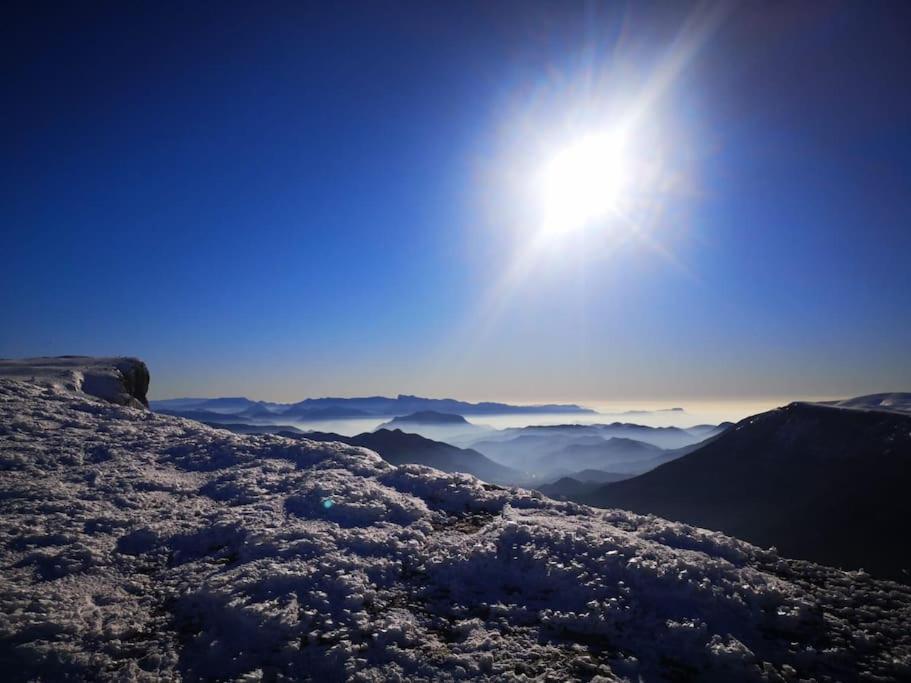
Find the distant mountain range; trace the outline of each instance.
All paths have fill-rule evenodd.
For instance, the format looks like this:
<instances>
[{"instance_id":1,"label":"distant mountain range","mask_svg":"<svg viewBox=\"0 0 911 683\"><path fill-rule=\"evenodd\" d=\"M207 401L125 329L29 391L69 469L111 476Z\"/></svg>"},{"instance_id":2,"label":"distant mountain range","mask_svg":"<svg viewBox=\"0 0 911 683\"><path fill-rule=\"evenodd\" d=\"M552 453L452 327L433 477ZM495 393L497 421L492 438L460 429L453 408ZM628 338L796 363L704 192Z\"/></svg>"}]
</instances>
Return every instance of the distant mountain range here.
<instances>
[{"instance_id":1,"label":"distant mountain range","mask_svg":"<svg viewBox=\"0 0 911 683\"><path fill-rule=\"evenodd\" d=\"M470 424L462 415L447 413L442 413L435 411L420 411L411 414L399 417L395 417L392 421L380 425L380 428L395 428L390 425L434 425L438 426L443 425L448 426L453 425L457 425L461 426Z\"/></svg>"},{"instance_id":2,"label":"distant mountain range","mask_svg":"<svg viewBox=\"0 0 911 683\"><path fill-rule=\"evenodd\" d=\"M421 464L448 472L461 472L474 475L480 479L494 483L514 483L521 479L521 474L517 471L493 461L475 450L458 448L449 444L432 440L416 434L406 433L399 430L380 429L374 432L363 433L352 437L348 437L332 433L310 432L299 437L317 441L338 441L351 445L367 448L379 454L385 460L395 465L408 464Z\"/></svg>"},{"instance_id":3,"label":"distant mountain range","mask_svg":"<svg viewBox=\"0 0 911 683\"><path fill-rule=\"evenodd\" d=\"M608 415L616 415L620 416L625 415L649 415L653 414L685 412L683 407L672 407L674 408L654 409L651 410L641 409L628 410L615 413L604 413Z\"/></svg>"},{"instance_id":4,"label":"distant mountain range","mask_svg":"<svg viewBox=\"0 0 911 683\"><path fill-rule=\"evenodd\" d=\"M688 453L698 444L719 434L729 427L730 422L715 426L702 425L689 429L670 427L651 427L626 423L615 423L604 425L572 425L538 426L508 429L482 434L482 438L465 443L491 458L539 479L552 480L585 469L631 475L640 474Z\"/></svg>"},{"instance_id":5,"label":"distant mountain range","mask_svg":"<svg viewBox=\"0 0 911 683\"><path fill-rule=\"evenodd\" d=\"M399 396L394 399L379 397L352 399L309 399L292 405L252 401L243 397L172 399L152 402L151 407L159 412L197 420L212 426L222 426L238 433L304 433L299 424L306 421L377 417L380 413L408 406L424 406L420 410L398 415L378 426L375 431L397 431L423 437L426 442L419 450L414 440L396 451L397 456L406 453L407 461L432 465L448 471L464 471L491 481L528 485L554 481L586 469L619 475L619 478L640 474L682 455L695 444L725 429L727 425L700 425L687 429L675 427L652 427L623 422L584 425L570 424L532 426L500 430L487 426L474 424L452 408L478 414L515 411L531 415L557 411L587 413L594 412L576 405L514 406L496 403L472 404L451 399L427 399L411 396ZM365 433L356 437L332 436L337 440L358 445L371 441ZM443 457L442 446L456 450ZM661 412L683 412L678 407ZM447 406L450 410L428 408L433 407ZM426 445L437 444L435 450Z\"/></svg>"},{"instance_id":6,"label":"distant mountain range","mask_svg":"<svg viewBox=\"0 0 911 683\"><path fill-rule=\"evenodd\" d=\"M664 455L667 451L651 444L621 437L611 437L599 443L571 443L555 453L539 456L532 466L536 471L546 467L569 470L578 469L597 469L604 470L610 466L610 471L626 473L639 473L663 463L672 458Z\"/></svg>"},{"instance_id":7,"label":"distant mountain range","mask_svg":"<svg viewBox=\"0 0 911 683\"><path fill-rule=\"evenodd\" d=\"M475 450L458 448L449 444L428 439L418 434L406 433L400 430L381 429L352 436L326 432L303 432L294 428L289 429L278 426L253 425L224 423L210 425L242 434L273 433L292 438L300 438L323 442L338 442L370 449L378 454L385 460L393 465L410 464L425 465L448 472L463 472L493 483L515 484L523 480L523 475L518 471L495 462Z\"/></svg>"},{"instance_id":8,"label":"distant mountain range","mask_svg":"<svg viewBox=\"0 0 911 683\"><path fill-rule=\"evenodd\" d=\"M422 464L453 472L465 472L493 482L534 487L550 494L548 487L560 479L575 479L578 483L565 482L560 497L575 499L583 493L591 493L601 484L630 478L690 452L708 441L697 441L702 435L721 433L727 426L699 427L689 437L690 445L675 449L663 449L648 443L620 437L603 437L605 425L585 426L562 426L557 429L532 427L499 431L473 425L458 415L424 412L394 419L369 432L351 436L328 432L306 431L286 425L274 424L267 425L224 422L206 422L211 426L245 434L271 433L323 441L336 441L372 449L393 464L408 463ZM427 431L463 429L461 433L495 437L506 432L519 435L504 439L480 440L477 448L460 447L438 438L430 438ZM667 429L636 426L645 434L652 430L660 434L659 439L667 438ZM625 432L635 425L622 424Z\"/></svg>"},{"instance_id":9,"label":"distant mountain range","mask_svg":"<svg viewBox=\"0 0 911 683\"><path fill-rule=\"evenodd\" d=\"M399 429L406 432L419 434L427 438L448 443L459 446L468 446L472 440L497 431L489 427L473 424L460 415L433 411L420 411L412 414L394 418L379 425L376 429Z\"/></svg>"},{"instance_id":10,"label":"distant mountain range","mask_svg":"<svg viewBox=\"0 0 911 683\"><path fill-rule=\"evenodd\" d=\"M366 417L390 417L428 411L460 415L545 414L592 414L596 411L573 404L551 404L524 406L492 402L471 403L452 399L435 399L406 395L400 395L394 398L384 397L343 398L315 398L289 404L255 401L242 397L220 398L184 398L150 401L152 409L162 413L218 422L239 417L267 421L279 419L314 420Z\"/></svg>"},{"instance_id":11,"label":"distant mountain range","mask_svg":"<svg viewBox=\"0 0 911 683\"><path fill-rule=\"evenodd\" d=\"M884 577L911 582L911 545L906 542L911 503L911 416L900 410L878 410L881 400L864 397L830 404L796 403L745 419L704 446L633 479L605 485L578 498L592 505L649 513L724 532L763 546L775 546L785 555L852 569L863 568ZM910 396L891 394L893 405L908 405L897 398Z\"/></svg>"},{"instance_id":12,"label":"distant mountain range","mask_svg":"<svg viewBox=\"0 0 911 683\"><path fill-rule=\"evenodd\" d=\"M663 448L679 448L702 440L729 427L732 423L723 423L719 425L700 425L686 429L678 427L656 427L624 422L615 422L607 424L572 424L532 426L499 430L492 440L503 441L519 436L531 436L556 440L563 439L575 440L585 437L602 440L613 437L624 438L644 442Z\"/></svg>"}]
</instances>

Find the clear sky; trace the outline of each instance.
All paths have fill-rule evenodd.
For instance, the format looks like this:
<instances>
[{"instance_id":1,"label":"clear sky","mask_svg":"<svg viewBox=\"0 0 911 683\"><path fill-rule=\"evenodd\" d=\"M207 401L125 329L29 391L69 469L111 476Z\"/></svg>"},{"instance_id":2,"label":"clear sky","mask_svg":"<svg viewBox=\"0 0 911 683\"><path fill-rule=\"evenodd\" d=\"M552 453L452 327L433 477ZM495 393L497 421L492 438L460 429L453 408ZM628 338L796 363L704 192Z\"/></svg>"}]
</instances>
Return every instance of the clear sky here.
<instances>
[{"instance_id":1,"label":"clear sky","mask_svg":"<svg viewBox=\"0 0 911 683\"><path fill-rule=\"evenodd\" d=\"M710 6L664 3L520 3L25 3L3 14L0 356L129 354L145 358L153 373L152 396L235 395L284 400L313 396L405 393L519 401L834 396L911 389L911 12L907 3L751 3ZM535 181L550 152L629 120L612 212L577 229L541 234L543 195Z\"/></svg>"}]
</instances>

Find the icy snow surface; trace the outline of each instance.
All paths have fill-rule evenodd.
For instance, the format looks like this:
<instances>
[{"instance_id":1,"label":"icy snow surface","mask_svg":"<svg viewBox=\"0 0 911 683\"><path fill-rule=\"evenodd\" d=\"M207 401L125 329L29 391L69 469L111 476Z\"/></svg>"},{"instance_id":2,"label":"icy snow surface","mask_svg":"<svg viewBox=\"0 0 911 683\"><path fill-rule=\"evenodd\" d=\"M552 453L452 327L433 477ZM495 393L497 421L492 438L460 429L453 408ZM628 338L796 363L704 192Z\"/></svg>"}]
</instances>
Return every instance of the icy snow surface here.
<instances>
[{"instance_id":1,"label":"icy snow surface","mask_svg":"<svg viewBox=\"0 0 911 683\"><path fill-rule=\"evenodd\" d=\"M235 435L190 421L104 402L60 385L0 378L0 663L6 679L188 679L447 680L451 679L632 680L908 680L911 675L911 593L907 587L780 557L729 537L650 517L556 502L529 491L498 488L472 478L412 465L394 468L369 451L337 444Z\"/></svg>"},{"instance_id":2,"label":"icy snow surface","mask_svg":"<svg viewBox=\"0 0 911 683\"><path fill-rule=\"evenodd\" d=\"M58 356L8 360L0 358L0 377L21 378L37 384L57 386L80 392L115 403L137 407L148 407L146 396L149 382L149 371L143 362L135 358L125 357L102 358L79 356Z\"/></svg>"},{"instance_id":3,"label":"icy snow surface","mask_svg":"<svg viewBox=\"0 0 911 683\"><path fill-rule=\"evenodd\" d=\"M906 413L911 413L911 393L893 392L868 395L837 401L823 402L824 405L831 405L848 408Z\"/></svg>"}]
</instances>

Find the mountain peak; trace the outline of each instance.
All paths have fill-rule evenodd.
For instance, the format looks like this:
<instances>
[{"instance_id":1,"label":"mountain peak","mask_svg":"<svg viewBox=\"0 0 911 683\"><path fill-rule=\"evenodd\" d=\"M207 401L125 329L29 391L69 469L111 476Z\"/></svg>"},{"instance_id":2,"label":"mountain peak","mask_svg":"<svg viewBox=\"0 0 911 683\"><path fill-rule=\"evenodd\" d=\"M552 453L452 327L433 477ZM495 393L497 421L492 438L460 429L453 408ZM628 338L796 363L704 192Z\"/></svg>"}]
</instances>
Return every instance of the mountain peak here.
<instances>
[{"instance_id":1,"label":"mountain peak","mask_svg":"<svg viewBox=\"0 0 911 683\"><path fill-rule=\"evenodd\" d=\"M462 416L457 414L441 412L429 410L415 412L407 415L396 417L387 424L404 423L434 425L449 425L456 424L465 425L470 423Z\"/></svg>"}]
</instances>

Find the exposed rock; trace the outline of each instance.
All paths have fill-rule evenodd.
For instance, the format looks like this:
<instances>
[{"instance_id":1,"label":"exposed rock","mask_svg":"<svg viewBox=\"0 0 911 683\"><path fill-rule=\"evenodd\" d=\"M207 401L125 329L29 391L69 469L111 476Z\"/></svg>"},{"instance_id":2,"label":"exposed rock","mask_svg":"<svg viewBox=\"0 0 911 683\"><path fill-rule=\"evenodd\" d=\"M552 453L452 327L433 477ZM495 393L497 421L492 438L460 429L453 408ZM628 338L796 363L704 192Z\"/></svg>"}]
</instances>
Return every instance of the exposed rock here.
<instances>
[{"instance_id":1,"label":"exposed rock","mask_svg":"<svg viewBox=\"0 0 911 683\"><path fill-rule=\"evenodd\" d=\"M143 361L130 357L116 357L100 358L80 356L59 356L0 360L0 377L27 380L34 383L59 387L68 390L81 392L113 403L139 408L148 408L147 394L150 381L150 372Z\"/></svg>"}]
</instances>

